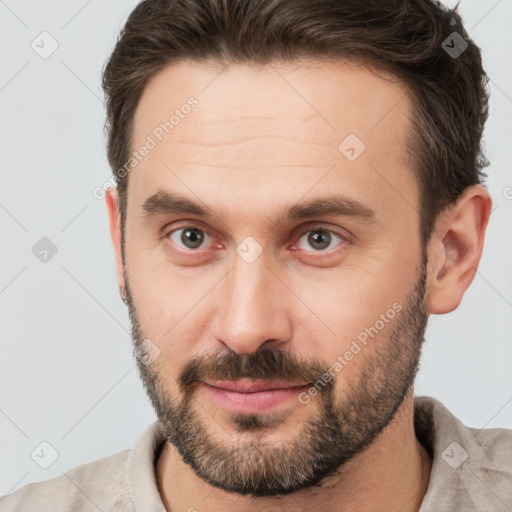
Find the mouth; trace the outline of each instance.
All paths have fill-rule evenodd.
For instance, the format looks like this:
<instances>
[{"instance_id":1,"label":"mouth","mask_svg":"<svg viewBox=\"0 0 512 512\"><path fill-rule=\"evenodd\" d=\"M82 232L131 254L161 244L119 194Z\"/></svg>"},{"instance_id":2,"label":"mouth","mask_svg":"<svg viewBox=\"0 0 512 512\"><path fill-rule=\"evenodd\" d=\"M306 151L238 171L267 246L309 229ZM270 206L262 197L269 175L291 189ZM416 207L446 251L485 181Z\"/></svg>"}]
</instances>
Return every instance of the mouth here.
<instances>
[{"instance_id":1,"label":"mouth","mask_svg":"<svg viewBox=\"0 0 512 512\"><path fill-rule=\"evenodd\" d=\"M210 397L223 406L235 412L250 414L255 414L268 412L279 405L289 401L294 398L297 400L299 394L307 389L312 384L308 383L292 383L280 381L270 381L242 379L237 381L203 381L203 384Z\"/></svg>"}]
</instances>

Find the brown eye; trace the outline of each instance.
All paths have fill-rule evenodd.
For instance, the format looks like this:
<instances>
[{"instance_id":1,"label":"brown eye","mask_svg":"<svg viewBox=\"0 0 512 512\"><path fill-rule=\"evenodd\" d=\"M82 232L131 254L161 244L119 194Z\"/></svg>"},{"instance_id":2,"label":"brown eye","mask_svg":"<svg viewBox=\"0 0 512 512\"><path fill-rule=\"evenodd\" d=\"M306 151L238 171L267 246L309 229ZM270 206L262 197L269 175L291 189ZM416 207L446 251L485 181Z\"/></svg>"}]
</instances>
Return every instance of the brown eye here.
<instances>
[{"instance_id":1,"label":"brown eye","mask_svg":"<svg viewBox=\"0 0 512 512\"><path fill-rule=\"evenodd\" d=\"M306 241L309 247L314 249L316 251L321 251L326 252L325 249L331 249L336 245L330 245L338 239L342 242L346 241L343 236L331 230L323 228L316 228L314 229L310 229L302 234L301 239L306 235L308 235ZM298 248L302 250L310 250L306 247L301 247L299 240Z\"/></svg>"},{"instance_id":2,"label":"brown eye","mask_svg":"<svg viewBox=\"0 0 512 512\"><path fill-rule=\"evenodd\" d=\"M183 248L190 250L198 249L202 248L201 246L205 240L205 238L210 235L203 230L193 226L188 226L182 228L176 229L168 233L168 235L171 239L178 247Z\"/></svg>"}]
</instances>

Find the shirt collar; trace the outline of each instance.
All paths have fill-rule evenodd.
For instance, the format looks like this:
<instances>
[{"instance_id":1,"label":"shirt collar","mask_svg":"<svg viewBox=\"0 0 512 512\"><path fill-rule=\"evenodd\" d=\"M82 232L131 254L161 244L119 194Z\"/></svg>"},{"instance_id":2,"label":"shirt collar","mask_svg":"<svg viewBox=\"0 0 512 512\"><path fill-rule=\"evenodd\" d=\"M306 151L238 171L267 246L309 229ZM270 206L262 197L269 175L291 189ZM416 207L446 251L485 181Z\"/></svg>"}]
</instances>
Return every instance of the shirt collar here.
<instances>
[{"instance_id":1,"label":"shirt collar","mask_svg":"<svg viewBox=\"0 0 512 512\"><path fill-rule=\"evenodd\" d=\"M127 466L127 473L128 491L132 500L135 512L166 512L158 488L156 476L156 464L162 448L165 442L165 438L159 423L160 422L156 421L146 428L136 442L128 457Z\"/></svg>"},{"instance_id":2,"label":"shirt collar","mask_svg":"<svg viewBox=\"0 0 512 512\"><path fill-rule=\"evenodd\" d=\"M416 436L432 457L432 468L428 487L419 512L462 510L469 512L484 510L508 510L506 504L512 497L510 482L512 469L510 462L510 450L512 438L512 432L502 428L490 429L479 429L467 427L458 419L440 402L433 398L424 396L414 398ZM505 447L507 443L509 447L508 456Z\"/></svg>"}]
</instances>

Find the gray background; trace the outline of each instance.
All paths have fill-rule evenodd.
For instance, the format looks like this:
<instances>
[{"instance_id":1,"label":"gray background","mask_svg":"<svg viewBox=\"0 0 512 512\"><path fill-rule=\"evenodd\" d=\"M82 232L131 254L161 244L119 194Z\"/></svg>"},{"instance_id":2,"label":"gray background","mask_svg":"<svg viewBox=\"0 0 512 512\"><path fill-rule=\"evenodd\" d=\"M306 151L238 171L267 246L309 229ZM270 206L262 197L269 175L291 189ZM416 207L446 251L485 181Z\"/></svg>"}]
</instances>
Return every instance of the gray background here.
<instances>
[{"instance_id":1,"label":"gray background","mask_svg":"<svg viewBox=\"0 0 512 512\"><path fill-rule=\"evenodd\" d=\"M2 244L0 254L1 355L0 364L0 495L15 491L30 482L57 476L77 465L131 447L138 434L156 418L142 388L132 356L127 309L119 298L105 203L94 198L91 191L111 177L105 154L103 95L100 88L100 72L125 19L137 2L116 0L6 1L0 1L1 67L0 81L1 157L0 211ZM464 0L460 9L471 37L482 48L485 67L490 77L491 113L485 136L490 165L488 184L494 203L481 266L459 309L449 315L431 316L415 394L435 396L470 427L512 427L512 172L510 166L512 147L512 70L510 65L512 0ZM41 469L30 456L46 440L59 454L49 469ZM49 238L59 251L45 264L34 255L31 248L44 237ZM46 30L59 45L54 53L44 60L30 47L45 37L45 50L51 49L49 36L37 36Z\"/></svg>"}]
</instances>

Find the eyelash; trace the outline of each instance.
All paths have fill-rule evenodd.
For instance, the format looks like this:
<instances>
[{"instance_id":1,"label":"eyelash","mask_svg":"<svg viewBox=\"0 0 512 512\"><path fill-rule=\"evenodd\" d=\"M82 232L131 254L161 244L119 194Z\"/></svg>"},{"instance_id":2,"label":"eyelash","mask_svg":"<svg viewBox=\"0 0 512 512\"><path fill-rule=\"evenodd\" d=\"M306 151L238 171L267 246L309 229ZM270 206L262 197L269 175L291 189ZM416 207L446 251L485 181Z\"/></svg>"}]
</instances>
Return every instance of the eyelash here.
<instances>
[{"instance_id":1,"label":"eyelash","mask_svg":"<svg viewBox=\"0 0 512 512\"><path fill-rule=\"evenodd\" d=\"M343 241L339 245L343 247L348 240L348 237L339 232L328 228L321 224L315 224L317 225L309 226L300 232L298 237L299 241L306 233L314 231L322 231L339 238ZM189 224L166 231L161 238L168 239L173 232L187 229L191 229L199 231L213 238L212 233L206 229L193 224ZM189 254L198 253L205 249L181 249L180 250ZM320 250L318 251L311 251L319 254L326 254L337 251L335 248L327 251Z\"/></svg>"}]
</instances>

